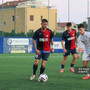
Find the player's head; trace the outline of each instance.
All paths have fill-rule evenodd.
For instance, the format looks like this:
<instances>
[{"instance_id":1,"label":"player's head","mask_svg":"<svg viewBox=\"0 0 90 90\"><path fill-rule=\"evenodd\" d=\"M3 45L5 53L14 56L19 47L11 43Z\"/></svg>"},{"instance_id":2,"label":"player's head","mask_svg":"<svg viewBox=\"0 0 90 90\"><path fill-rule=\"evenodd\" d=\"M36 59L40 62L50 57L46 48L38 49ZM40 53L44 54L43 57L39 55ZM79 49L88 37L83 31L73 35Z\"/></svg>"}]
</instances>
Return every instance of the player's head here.
<instances>
[{"instance_id":1,"label":"player's head","mask_svg":"<svg viewBox=\"0 0 90 90\"><path fill-rule=\"evenodd\" d=\"M43 19L41 24L43 29L47 28L48 24L48 20L47 19Z\"/></svg>"},{"instance_id":2,"label":"player's head","mask_svg":"<svg viewBox=\"0 0 90 90\"><path fill-rule=\"evenodd\" d=\"M72 23L68 22L70 23L66 23L68 24L66 25L68 30L71 30L72 28Z\"/></svg>"},{"instance_id":3,"label":"player's head","mask_svg":"<svg viewBox=\"0 0 90 90\"><path fill-rule=\"evenodd\" d=\"M83 24L79 24L78 27L78 29L79 33L83 35L85 31L85 26Z\"/></svg>"}]
</instances>

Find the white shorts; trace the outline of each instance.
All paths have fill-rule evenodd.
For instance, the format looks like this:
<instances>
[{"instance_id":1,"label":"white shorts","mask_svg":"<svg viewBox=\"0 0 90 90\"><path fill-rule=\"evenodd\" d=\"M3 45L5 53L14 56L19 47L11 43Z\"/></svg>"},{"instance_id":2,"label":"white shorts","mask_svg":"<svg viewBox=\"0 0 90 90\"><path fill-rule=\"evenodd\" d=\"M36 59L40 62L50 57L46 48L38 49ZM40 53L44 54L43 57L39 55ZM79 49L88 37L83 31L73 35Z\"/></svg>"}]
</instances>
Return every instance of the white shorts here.
<instances>
[{"instance_id":1,"label":"white shorts","mask_svg":"<svg viewBox=\"0 0 90 90\"><path fill-rule=\"evenodd\" d=\"M87 53L85 50L82 57L82 61L90 61L90 53Z\"/></svg>"}]
</instances>

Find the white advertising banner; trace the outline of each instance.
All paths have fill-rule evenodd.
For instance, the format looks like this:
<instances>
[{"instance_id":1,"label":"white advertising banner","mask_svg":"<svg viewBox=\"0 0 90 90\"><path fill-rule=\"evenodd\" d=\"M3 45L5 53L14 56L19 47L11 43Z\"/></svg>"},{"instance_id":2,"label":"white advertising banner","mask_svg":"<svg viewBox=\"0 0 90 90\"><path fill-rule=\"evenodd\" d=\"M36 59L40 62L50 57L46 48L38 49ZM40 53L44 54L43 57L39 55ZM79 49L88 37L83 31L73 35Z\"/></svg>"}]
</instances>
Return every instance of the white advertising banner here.
<instances>
[{"instance_id":1,"label":"white advertising banner","mask_svg":"<svg viewBox=\"0 0 90 90\"><path fill-rule=\"evenodd\" d=\"M18 38L9 38L7 41L8 45L29 45L29 39L27 38L20 38L22 39Z\"/></svg>"},{"instance_id":2,"label":"white advertising banner","mask_svg":"<svg viewBox=\"0 0 90 90\"><path fill-rule=\"evenodd\" d=\"M60 41L58 42L54 42L54 49L62 49L62 46Z\"/></svg>"},{"instance_id":3,"label":"white advertising banner","mask_svg":"<svg viewBox=\"0 0 90 90\"><path fill-rule=\"evenodd\" d=\"M3 52L6 53L32 53L33 52L32 48L33 50L33 39L31 38L4 38L3 47Z\"/></svg>"}]
</instances>

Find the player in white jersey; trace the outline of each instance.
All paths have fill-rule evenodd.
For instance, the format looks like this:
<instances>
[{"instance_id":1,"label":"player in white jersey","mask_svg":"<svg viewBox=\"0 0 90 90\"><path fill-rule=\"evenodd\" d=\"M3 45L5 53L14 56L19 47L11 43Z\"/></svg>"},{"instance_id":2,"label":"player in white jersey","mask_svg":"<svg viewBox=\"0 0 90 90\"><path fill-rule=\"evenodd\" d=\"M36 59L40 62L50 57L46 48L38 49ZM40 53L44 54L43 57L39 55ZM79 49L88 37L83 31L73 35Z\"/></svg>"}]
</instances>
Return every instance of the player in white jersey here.
<instances>
[{"instance_id":1,"label":"player in white jersey","mask_svg":"<svg viewBox=\"0 0 90 90\"><path fill-rule=\"evenodd\" d=\"M82 24L81 23L78 27L78 32L79 30L80 35L78 39L79 44L78 44L80 48L79 51L79 55L77 56L79 60L79 56L80 57L82 51L82 47L84 44L85 47L84 52L82 58L83 63L83 67L85 67L86 69L88 62L89 60L90 62L90 32L86 32L85 30L85 26ZM90 77L89 73L86 75L87 76L81 79L90 79Z\"/></svg>"}]
</instances>

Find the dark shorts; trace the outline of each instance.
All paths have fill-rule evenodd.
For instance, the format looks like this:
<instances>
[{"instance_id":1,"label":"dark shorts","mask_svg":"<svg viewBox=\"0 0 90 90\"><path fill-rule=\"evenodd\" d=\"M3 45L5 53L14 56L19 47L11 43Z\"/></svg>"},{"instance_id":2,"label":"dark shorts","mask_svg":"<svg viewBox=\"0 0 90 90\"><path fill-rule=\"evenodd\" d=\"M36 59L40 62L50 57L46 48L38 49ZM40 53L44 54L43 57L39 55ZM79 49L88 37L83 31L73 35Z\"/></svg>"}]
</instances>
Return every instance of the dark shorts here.
<instances>
[{"instance_id":1,"label":"dark shorts","mask_svg":"<svg viewBox=\"0 0 90 90\"><path fill-rule=\"evenodd\" d=\"M73 56L73 54L77 54L76 47L75 49L69 50L67 50L67 53L64 53L63 56L67 56L70 55L70 52Z\"/></svg>"},{"instance_id":2,"label":"dark shorts","mask_svg":"<svg viewBox=\"0 0 90 90\"><path fill-rule=\"evenodd\" d=\"M39 61L42 57L42 61L43 60L47 61L49 57L50 53L43 53L39 55L37 54L35 55L35 59L39 59Z\"/></svg>"}]
</instances>

